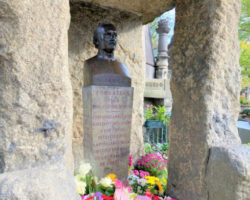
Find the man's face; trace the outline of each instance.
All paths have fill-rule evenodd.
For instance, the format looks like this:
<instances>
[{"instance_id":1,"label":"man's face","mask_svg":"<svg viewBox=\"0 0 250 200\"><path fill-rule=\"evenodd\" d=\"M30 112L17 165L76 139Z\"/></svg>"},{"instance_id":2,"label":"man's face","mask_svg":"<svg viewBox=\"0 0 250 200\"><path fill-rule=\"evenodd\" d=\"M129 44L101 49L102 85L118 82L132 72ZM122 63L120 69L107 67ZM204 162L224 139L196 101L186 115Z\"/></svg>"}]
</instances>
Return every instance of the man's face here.
<instances>
[{"instance_id":1,"label":"man's face","mask_svg":"<svg viewBox=\"0 0 250 200\"><path fill-rule=\"evenodd\" d=\"M103 27L102 34L101 32L102 36L101 38L100 36L99 47L99 48L107 52L111 52L114 51L115 47L116 47L117 39L117 35L116 30L115 30L111 27L105 27L104 29Z\"/></svg>"}]
</instances>

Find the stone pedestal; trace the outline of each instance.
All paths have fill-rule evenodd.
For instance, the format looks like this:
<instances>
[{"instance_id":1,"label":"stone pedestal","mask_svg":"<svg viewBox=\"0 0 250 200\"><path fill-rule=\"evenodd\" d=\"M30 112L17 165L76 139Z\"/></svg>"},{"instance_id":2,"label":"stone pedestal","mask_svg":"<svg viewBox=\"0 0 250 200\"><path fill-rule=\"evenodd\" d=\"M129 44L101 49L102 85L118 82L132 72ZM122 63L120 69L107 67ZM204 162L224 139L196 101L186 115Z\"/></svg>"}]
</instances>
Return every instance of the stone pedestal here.
<instances>
[{"instance_id":1,"label":"stone pedestal","mask_svg":"<svg viewBox=\"0 0 250 200\"><path fill-rule=\"evenodd\" d=\"M157 61L156 64L157 68L156 73L156 78L159 79L165 79L168 84L167 85L167 89L169 92L165 94L167 97L160 99L156 99L155 102L158 105L165 105L167 109L167 110L171 110L172 104L172 99L171 95L169 81L170 83L170 74L168 68L168 57L169 59L168 52L168 47L167 36L170 30L168 26L168 24L166 20L160 20L158 23L157 33L159 34L158 51Z\"/></svg>"},{"instance_id":2,"label":"stone pedestal","mask_svg":"<svg viewBox=\"0 0 250 200\"><path fill-rule=\"evenodd\" d=\"M84 121L84 160L92 165L95 175L100 178L105 176L110 173L114 173L121 179L125 178L128 174L128 164L130 145L131 121L132 116L133 94L133 88L129 87L103 86L89 86L83 88Z\"/></svg>"},{"instance_id":3,"label":"stone pedestal","mask_svg":"<svg viewBox=\"0 0 250 200\"><path fill-rule=\"evenodd\" d=\"M159 34L158 51L157 61L156 65L157 65L156 77L159 79L169 78L168 77L168 47L167 36L170 30L168 26L168 24L166 20L160 20L158 23L157 33Z\"/></svg>"}]
</instances>

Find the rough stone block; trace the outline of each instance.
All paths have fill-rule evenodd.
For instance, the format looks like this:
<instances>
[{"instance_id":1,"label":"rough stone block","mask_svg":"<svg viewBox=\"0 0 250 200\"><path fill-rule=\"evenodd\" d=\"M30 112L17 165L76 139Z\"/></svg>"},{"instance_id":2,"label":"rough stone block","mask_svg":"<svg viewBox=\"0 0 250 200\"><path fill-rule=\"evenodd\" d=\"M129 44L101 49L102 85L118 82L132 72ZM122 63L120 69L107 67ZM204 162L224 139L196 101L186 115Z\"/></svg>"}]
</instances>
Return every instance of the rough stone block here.
<instances>
[{"instance_id":1,"label":"rough stone block","mask_svg":"<svg viewBox=\"0 0 250 200\"><path fill-rule=\"evenodd\" d=\"M62 159L69 168L73 168L72 145L72 118L73 112L72 91L68 66L68 29L70 20L69 7L69 3L67 0L57 1L52 0L42 1L0 0L0 173L10 171L27 168L34 165L52 160Z\"/></svg>"},{"instance_id":2,"label":"rough stone block","mask_svg":"<svg viewBox=\"0 0 250 200\"><path fill-rule=\"evenodd\" d=\"M167 192L176 199L183 200L207 200L208 187L205 183L206 177L207 162L209 158L209 149L214 146L231 145L241 144L236 125L239 111L240 77L239 57L238 26L238 21L240 13L240 0L218 0L214 1L192 0L176 0L176 19L174 41L172 49L172 63L171 88L173 99L173 106L169 133L169 138L170 142L168 156L169 161L168 170L169 174Z\"/></svg>"},{"instance_id":3,"label":"rough stone block","mask_svg":"<svg viewBox=\"0 0 250 200\"><path fill-rule=\"evenodd\" d=\"M211 148L210 156L208 166L207 178L208 190L208 199L219 200L236 200L234 199L241 200L246 200L250 199L250 146L244 145L236 145L238 146L220 147L215 147Z\"/></svg>"},{"instance_id":4,"label":"rough stone block","mask_svg":"<svg viewBox=\"0 0 250 200\"><path fill-rule=\"evenodd\" d=\"M80 200L80 196L77 194L73 176L70 171L61 165L57 166L43 166L38 168L34 168L12 172L5 173L0 175L0 199L3 200Z\"/></svg>"}]
</instances>

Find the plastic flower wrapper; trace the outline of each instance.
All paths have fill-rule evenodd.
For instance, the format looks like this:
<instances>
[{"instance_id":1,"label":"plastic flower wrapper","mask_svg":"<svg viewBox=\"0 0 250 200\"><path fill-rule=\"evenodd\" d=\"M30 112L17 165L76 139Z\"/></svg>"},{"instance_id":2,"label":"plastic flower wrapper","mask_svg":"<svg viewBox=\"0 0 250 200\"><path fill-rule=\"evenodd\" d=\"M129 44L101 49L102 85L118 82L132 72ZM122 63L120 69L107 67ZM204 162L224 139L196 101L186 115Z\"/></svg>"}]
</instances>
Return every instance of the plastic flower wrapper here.
<instances>
[{"instance_id":1,"label":"plastic flower wrapper","mask_svg":"<svg viewBox=\"0 0 250 200\"><path fill-rule=\"evenodd\" d=\"M137 198L139 200L152 200L152 198L147 196L138 195Z\"/></svg>"},{"instance_id":2,"label":"plastic flower wrapper","mask_svg":"<svg viewBox=\"0 0 250 200\"><path fill-rule=\"evenodd\" d=\"M130 188L129 187L124 185L121 181L117 179L115 182L115 187L116 187L114 195L114 199L117 200L130 200L129 195L131 192Z\"/></svg>"},{"instance_id":3,"label":"plastic flower wrapper","mask_svg":"<svg viewBox=\"0 0 250 200\"><path fill-rule=\"evenodd\" d=\"M103 200L102 193L98 192L94 193L92 193L87 195L83 195L81 198L83 200Z\"/></svg>"},{"instance_id":4,"label":"plastic flower wrapper","mask_svg":"<svg viewBox=\"0 0 250 200\"><path fill-rule=\"evenodd\" d=\"M164 200L176 200L176 199L169 197L165 197Z\"/></svg>"}]
</instances>

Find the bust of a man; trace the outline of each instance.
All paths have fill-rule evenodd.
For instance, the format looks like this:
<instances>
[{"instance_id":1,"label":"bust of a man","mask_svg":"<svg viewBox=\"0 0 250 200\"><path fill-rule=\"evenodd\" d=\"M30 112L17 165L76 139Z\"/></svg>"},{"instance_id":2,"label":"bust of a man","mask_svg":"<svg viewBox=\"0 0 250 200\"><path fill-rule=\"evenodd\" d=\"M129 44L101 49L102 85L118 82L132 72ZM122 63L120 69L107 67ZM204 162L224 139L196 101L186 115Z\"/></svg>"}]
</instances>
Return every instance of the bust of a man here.
<instances>
[{"instance_id":1,"label":"bust of a man","mask_svg":"<svg viewBox=\"0 0 250 200\"><path fill-rule=\"evenodd\" d=\"M99 24L94 33L93 42L95 46L98 50L98 54L95 56L85 61L84 70L84 86L92 85L105 86L131 86L131 79L128 71L126 66L118 61L114 57L114 52L117 42L117 33L114 25L107 23Z\"/></svg>"}]
</instances>

